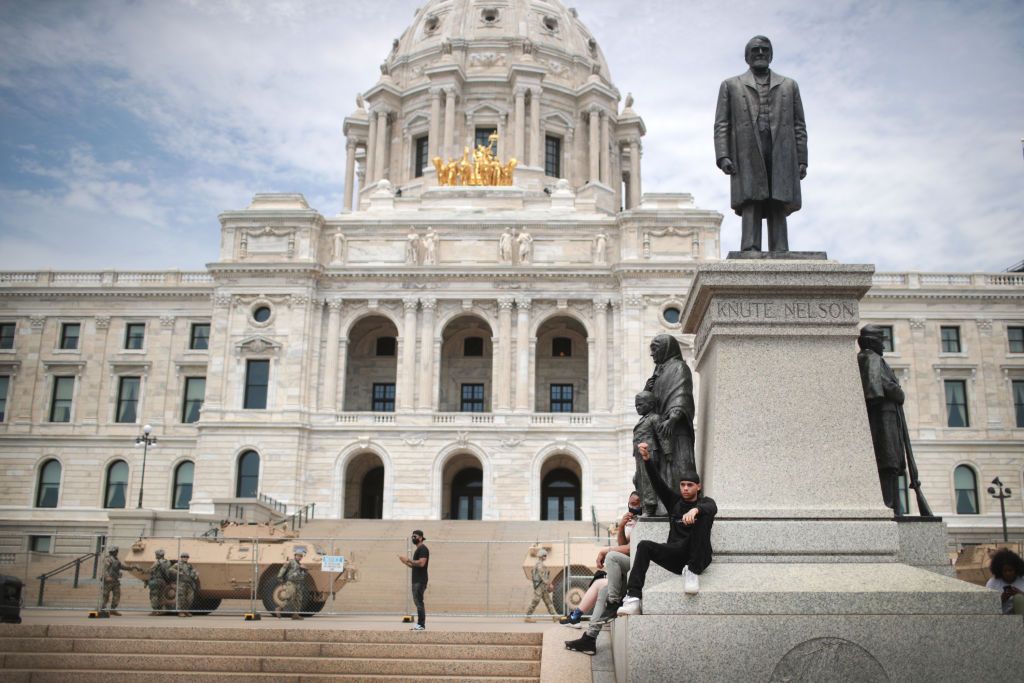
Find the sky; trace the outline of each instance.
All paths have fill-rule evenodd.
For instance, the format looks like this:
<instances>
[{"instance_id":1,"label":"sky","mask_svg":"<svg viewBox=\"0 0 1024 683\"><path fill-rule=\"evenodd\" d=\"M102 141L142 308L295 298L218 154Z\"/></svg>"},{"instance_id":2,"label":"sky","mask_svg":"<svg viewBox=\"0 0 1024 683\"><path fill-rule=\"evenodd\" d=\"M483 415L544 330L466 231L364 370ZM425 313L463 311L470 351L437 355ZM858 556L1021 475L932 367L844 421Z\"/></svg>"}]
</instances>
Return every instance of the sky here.
<instances>
[{"instance_id":1,"label":"sky","mask_svg":"<svg viewBox=\"0 0 1024 683\"><path fill-rule=\"evenodd\" d=\"M411 22L420 0L24 0L0 0L0 269L200 269L218 256L220 211L245 208L255 192L299 192L326 217L341 210L345 155L342 119L353 111L355 95L373 86L393 41ZM729 180L715 167L712 127L718 84L746 69L742 46L757 33L774 41L774 70L799 82L808 124L809 164L802 211L790 217L790 246L800 250L825 250L839 262L876 264L880 271L1001 271L1024 258L1024 1L872 1L575 0L580 17L599 41L619 91L632 93L646 124L642 175L645 192L690 192L699 207L723 212L722 253L739 245L739 218L729 210Z\"/></svg>"}]
</instances>

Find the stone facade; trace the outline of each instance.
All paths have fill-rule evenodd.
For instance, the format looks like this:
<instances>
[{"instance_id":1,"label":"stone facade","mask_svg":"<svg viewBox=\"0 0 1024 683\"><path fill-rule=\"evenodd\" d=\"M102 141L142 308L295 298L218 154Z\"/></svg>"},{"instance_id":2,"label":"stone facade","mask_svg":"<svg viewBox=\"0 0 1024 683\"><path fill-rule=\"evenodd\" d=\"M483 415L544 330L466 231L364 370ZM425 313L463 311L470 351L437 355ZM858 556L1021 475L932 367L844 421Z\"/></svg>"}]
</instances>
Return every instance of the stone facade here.
<instances>
[{"instance_id":1,"label":"stone facade","mask_svg":"<svg viewBox=\"0 0 1024 683\"><path fill-rule=\"evenodd\" d=\"M190 510L202 515L236 494L239 456L251 449L259 454L259 491L294 508L316 502L318 517L359 516L362 479L383 466L380 512L385 518L438 519L456 515L450 496L457 474L466 468L480 468L482 519L540 520L543 480L553 470L568 470L580 480L576 503L584 518L614 519L630 486L633 398L652 370L647 344L659 332L681 333L678 321L697 265L720 259L721 212L698 208L690 194L641 194L641 119L614 85L599 48L575 14L556 3L503 3L497 8L434 0L421 9L382 66L382 76L344 123L348 152L342 214L327 217L296 194L257 194L249 207L221 214L221 248L215 262L202 272L0 272L0 324L14 324L12 348L0 348L0 376L9 378L0 428L0 525L22 529L105 528L106 468L120 458L128 463L127 507L135 507L142 475L142 452L133 445L143 423L151 423L160 442L146 453L144 508L170 509L177 465L196 463ZM959 540L992 539L1000 525L997 505L983 491L996 474L1015 491L1007 506L1015 536L1024 532L1024 508L1017 493L1024 485L1024 429L1016 425L1011 381L1024 378L1024 354L1009 349L1008 327L1024 326L1024 274L878 274L860 309L864 320L894 327L893 366L901 373L926 494ZM438 187L432 166L417 176L416 143L425 134L430 156L459 156L480 129L497 128L499 157L520 159L513 187ZM965 379L971 426L947 428L942 380ZM954 467L974 467L981 514L954 515ZM61 462L57 507L37 507L42 465L51 458ZM140 379L135 420L118 423L121 377ZM68 422L52 421L55 378L74 377ZM184 422L186 380L206 378L200 421ZM962 351L940 354L939 326L960 326ZM551 384L572 386L567 412L552 412ZM145 324L142 348L125 349L128 323ZM79 324L77 349L60 348L63 324ZM208 348L192 348L193 325L210 325ZM553 138L559 176L547 175L546 138ZM264 391L255 378L266 362L265 408L244 408ZM680 335L691 363L693 337ZM512 233L514 249L502 249L502 235Z\"/></svg>"}]
</instances>

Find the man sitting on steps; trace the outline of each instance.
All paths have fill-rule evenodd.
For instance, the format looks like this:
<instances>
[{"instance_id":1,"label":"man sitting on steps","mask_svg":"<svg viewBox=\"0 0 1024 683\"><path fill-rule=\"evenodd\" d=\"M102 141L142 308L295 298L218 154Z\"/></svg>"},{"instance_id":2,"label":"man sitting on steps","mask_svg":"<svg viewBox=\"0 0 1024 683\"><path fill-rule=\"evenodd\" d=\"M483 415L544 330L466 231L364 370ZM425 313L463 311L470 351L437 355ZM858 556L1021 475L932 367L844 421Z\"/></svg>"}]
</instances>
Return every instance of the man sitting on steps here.
<instances>
[{"instance_id":1,"label":"man sitting on steps","mask_svg":"<svg viewBox=\"0 0 1024 683\"><path fill-rule=\"evenodd\" d=\"M684 581L684 592L695 595L699 590L698 576L712 562L711 529L718 508L713 499L701 496L701 486L698 474L694 471L684 472L678 483L678 494L663 481L651 460L647 443L640 443L638 448L653 487L669 513L670 528L667 542L661 544L646 540L638 543L627 583L627 594L619 611L618 616L642 614L641 598L647 571L651 561L676 574L682 574Z\"/></svg>"}]
</instances>

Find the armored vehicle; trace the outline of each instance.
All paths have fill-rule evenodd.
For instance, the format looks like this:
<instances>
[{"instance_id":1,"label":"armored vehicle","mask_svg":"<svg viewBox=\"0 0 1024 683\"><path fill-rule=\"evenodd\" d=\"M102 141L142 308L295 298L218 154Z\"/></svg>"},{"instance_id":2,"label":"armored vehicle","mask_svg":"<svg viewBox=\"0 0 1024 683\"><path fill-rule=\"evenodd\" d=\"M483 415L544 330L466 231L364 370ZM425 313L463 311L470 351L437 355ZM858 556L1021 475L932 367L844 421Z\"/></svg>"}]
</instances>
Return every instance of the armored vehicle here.
<instances>
[{"instance_id":1,"label":"armored vehicle","mask_svg":"<svg viewBox=\"0 0 1024 683\"><path fill-rule=\"evenodd\" d=\"M598 568L596 562L598 552L603 548L607 547L607 543L572 542L568 544L560 543L545 543L535 544L530 547L523 561L522 567L527 580L531 580L533 568L537 561L537 553L542 547L549 553L544 563L549 567L554 586L552 598L555 609L564 614L578 607Z\"/></svg>"},{"instance_id":2,"label":"armored vehicle","mask_svg":"<svg viewBox=\"0 0 1024 683\"><path fill-rule=\"evenodd\" d=\"M268 612L283 609L288 601L289 589L277 579L279 570L299 549L305 553L302 564L308 571L307 584L304 591L305 601L299 610L306 613L320 612L328 599L358 576L350 558L346 558L343 571L324 571L322 566L329 552L316 543L303 540L296 534L268 524L243 524L225 522L212 534L201 537L176 539L143 537L133 543L122 561L133 568L135 577L148 580L148 571L154 562L156 549L163 549L169 562L175 564L180 553L187 552L200 578L193 605L184 611L205 614L216 610L224 599L248 600L255 597ZM175 610L176 587L173 583L163 590L162 609Z\"/></svg>"}]
</instances>

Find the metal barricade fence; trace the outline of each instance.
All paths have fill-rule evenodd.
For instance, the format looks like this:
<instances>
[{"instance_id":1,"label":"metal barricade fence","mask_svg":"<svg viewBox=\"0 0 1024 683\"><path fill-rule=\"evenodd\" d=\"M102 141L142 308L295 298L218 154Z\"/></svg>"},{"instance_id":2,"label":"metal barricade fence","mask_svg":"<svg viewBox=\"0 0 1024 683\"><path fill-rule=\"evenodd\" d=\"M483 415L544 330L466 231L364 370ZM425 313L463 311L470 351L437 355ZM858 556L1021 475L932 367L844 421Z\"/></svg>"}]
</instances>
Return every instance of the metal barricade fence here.
<instances>
[{"instance_id":1,"label":"metal barricade fence","mask_svg":"<svg viewBox=\"0 0 1024 683\"><path fill-rule=\"evenodd\" d=\"M399 556L413 557L414 548L408 538L298 538L101 537L58 533L51 536L49 548L5 553L2 572L17 575L25 582L25 609L95 610L112 607L114 595L112 581L104 591L104 566L111 547L116 546L122 566L116 611L234 615L296 611L306 615L415 615L410 588L410 569L400 562ZM430 553L425 601L427 614L523 617L536 594L530 578L541 546L549 552L545 564L554 590L549 597L559 616L578 605L591 581L598 549L609 541L592 536L537 541L461 540L425 540ZM278 577L297 548L307 552L302 562L308 573L299 598L292 599L292 587ZM183 572L176 571L183 552L187 552L199 579L194 592L182 588ZM150 577L157 549L162 549L171 568L165 577ZM27 536L8 536L2 539L4 547L28 549L32 540ZM536 618L548 615L545 600L536 604Z\"/></svg>"}]
</instances>

